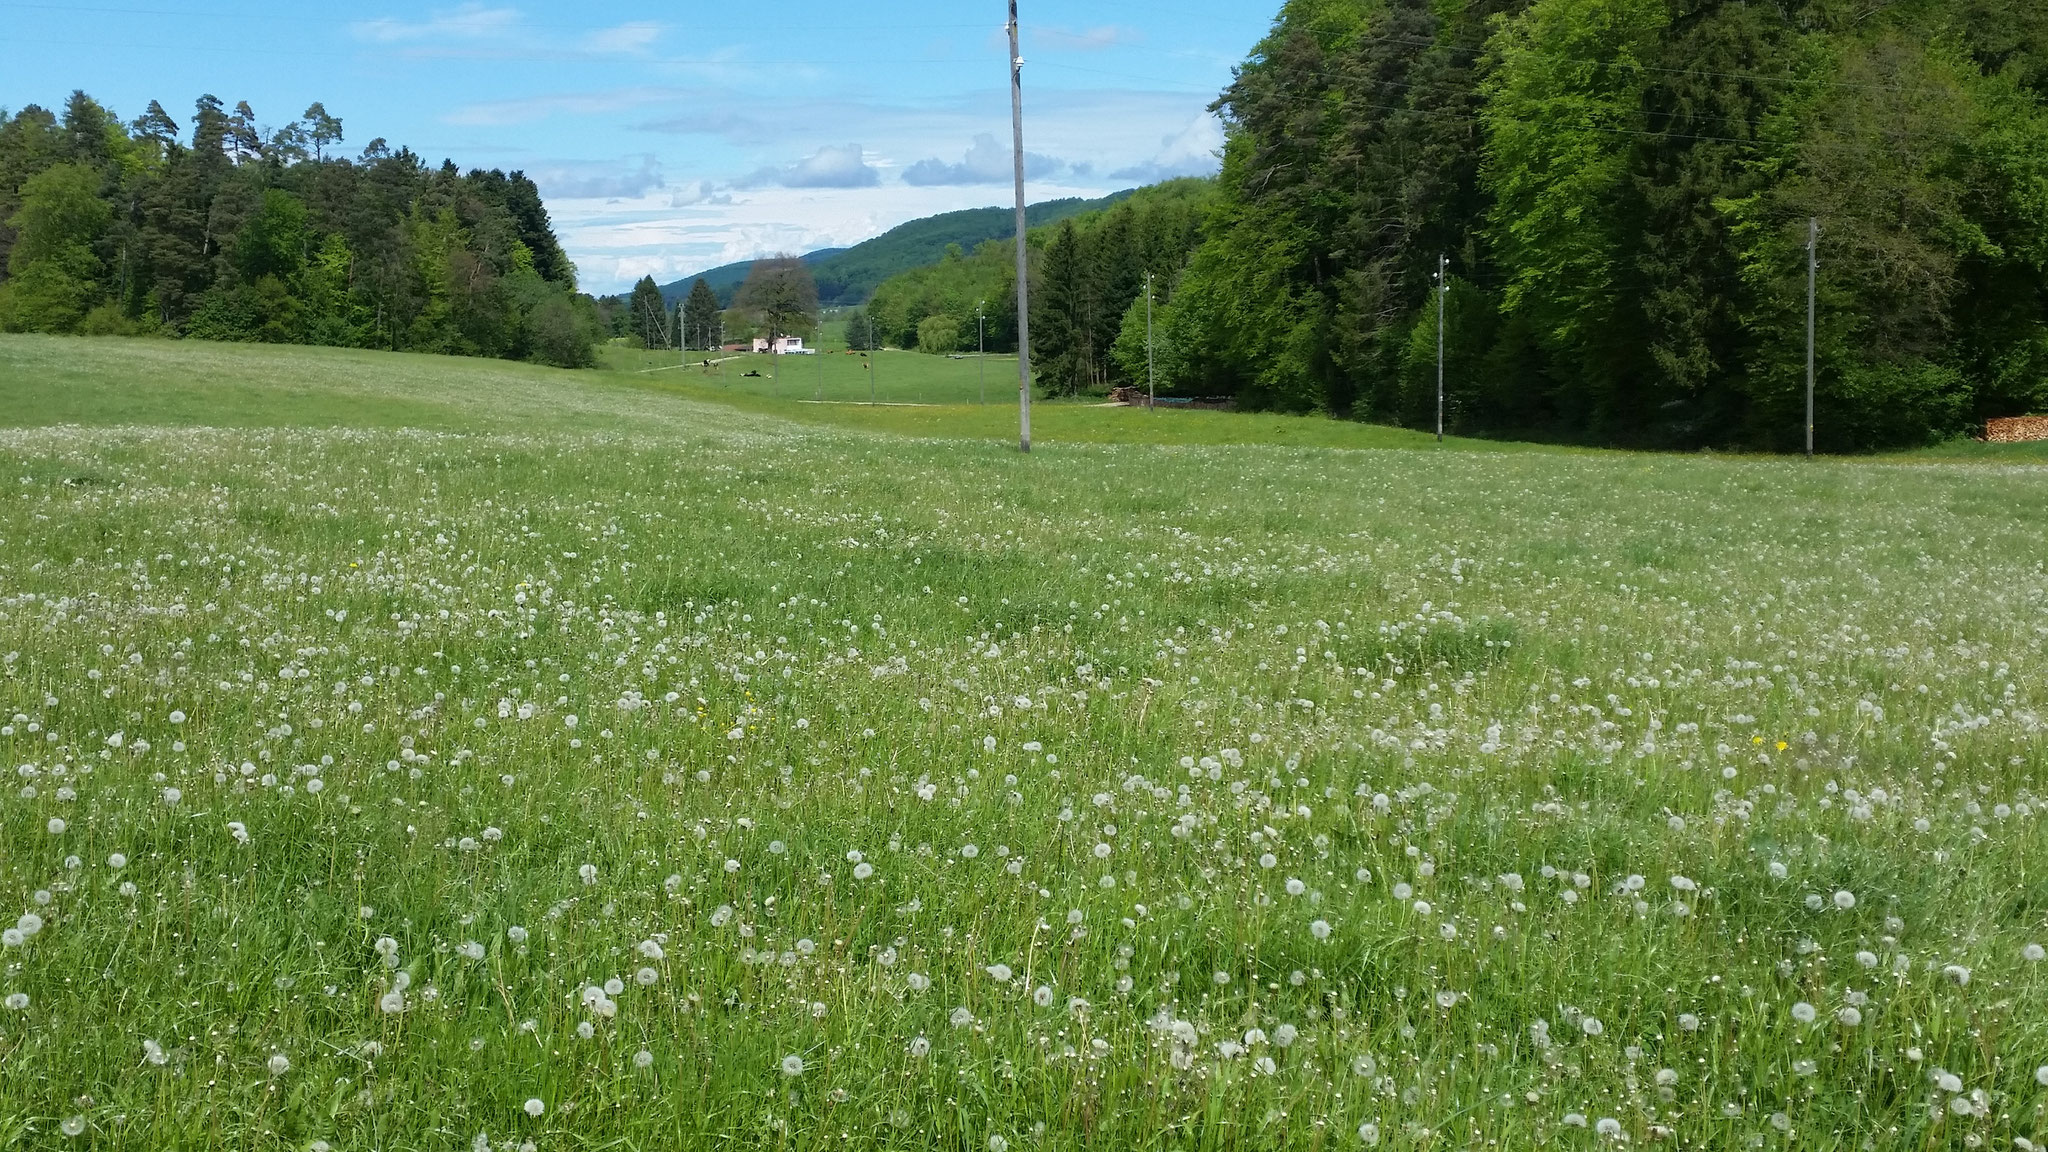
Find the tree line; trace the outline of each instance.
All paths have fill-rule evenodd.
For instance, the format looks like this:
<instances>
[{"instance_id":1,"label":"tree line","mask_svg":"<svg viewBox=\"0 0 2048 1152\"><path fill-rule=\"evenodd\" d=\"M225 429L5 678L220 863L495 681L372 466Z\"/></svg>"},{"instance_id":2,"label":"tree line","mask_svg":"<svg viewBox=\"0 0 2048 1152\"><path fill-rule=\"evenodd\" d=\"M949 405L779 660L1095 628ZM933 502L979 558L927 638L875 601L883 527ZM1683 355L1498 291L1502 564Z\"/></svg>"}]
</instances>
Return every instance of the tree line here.
<instances>
[{"instance_id":1,"label":"tree line","mask_svg":"<svg viewBox=\"0 0 2048 1152\"><path fill-rule=\"evenodd\" d=\"M246 101L230 109L211 94L196 101L189 138L158 101L129 123L81 92L74 92L59 115L34 104L0 120L0 330L102 334L154 334L223 340L318 344L522 359L564 366L590 365L603 328L593 300L576 292L574 268L559 244L536 185L521 173L432 167L412 151L375 139L353 160L335 153L344 138L342 121L317 103L282 129L262 128Z\"/></svg>"},{"instance_id":2,"label":"tree line","mask_svg":"<svg viewBox=\"0 0 2048 1152\"><path fill-rule=\"evenodd\" d=\"M1987 417L2048 409L2048 5L2031 0L1855 5L1826 0L1483 0L1448 6L1428 0L1290 0L1217 103L1228 134L1214 207L1161 317L1162 366L1177 390L1234 394L1250 405L1422 424L1434 419L1438 300L1447 332L1452 428L1648 446L1794 447L1803 433L1809 221L1819 220L1817 384L1821 445L1846 450L1925 442L1962 432ZM1449 258L1448 291L1435 291L1439 256Z\"/></svg>"}]
</instances>

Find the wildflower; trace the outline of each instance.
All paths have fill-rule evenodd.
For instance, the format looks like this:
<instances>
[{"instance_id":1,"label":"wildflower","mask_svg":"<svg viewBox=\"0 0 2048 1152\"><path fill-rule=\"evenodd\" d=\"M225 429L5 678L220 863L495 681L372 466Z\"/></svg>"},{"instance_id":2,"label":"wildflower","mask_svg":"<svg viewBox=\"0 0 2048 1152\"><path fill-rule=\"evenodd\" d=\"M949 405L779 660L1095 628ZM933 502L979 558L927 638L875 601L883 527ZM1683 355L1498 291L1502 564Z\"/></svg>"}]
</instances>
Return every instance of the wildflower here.
<instances>
[{"instance_id":1,"label":"wildflower","mask_svg":"<svg viewBox=\"0 0 2048 1152\"><path fill-rule=\"evenodd\" d=\"M1679 1027L1684 1031L1690 1032L1697 1031L1701 1025L1701 1020L1697 1015L1690 1013L1682 1013L1678 1018Z\"/></svg>"},{"instance_id":2,"label":"wildflower","mask_svg":"<svg viewBox=\"0 0 2048 1152\"><path fill-rule=\"evenodd\" d=\"M586 885L593 885L597 882L598 870L595 865L587 863L579 867L578 874L582 882Z\"/></svg>"},{"instance_id":3,"label":"wildflower","mask_svg":"<svg viewBox=\"0 0 2048 1152\"><path fill-rule=\"evenodd\" d=\"M990 1135L987 1144L989 1152L1007 1152L1009 1145L1007 1139L1000 1135Z\"/></svg>"},{"instance_id":4,"label":"wildflower","mask_svg":"<svg viewBox=\"0 0 2048 1152\"><path fill-rule=\"evenodd\" d=\"M88 1124L82 1115L76 1115L61 1121L60 1128L62 1134L68 1137L76 1137L83 1134Z\"/></svg>"},{"instance_id":5,"label":"wildflower","mask_svg":"<svg viewBox=\"0 0 2048 1152\"><path fill-rule=\"evenodd\" d=\"M1801 1001L1794 1004L1791 1009L1791 1014L1796 1021L1805 1024L1811 1024L1816 1018L1816 1009L1812 1004Z\"/></svg>"},{"instance_id":6,"label":"wildflower","mask_svg":"<svg viewBox=\"0 0 2048 1152\"><path fill-rule=\"evenodd\" d=\"M1856 897L1850 892L1846 890L1838 890L1832 895L1833 903L1839 909L1845 911L1853 909L1856 903Z\"/></svg>"},{"instance_id":7,"label":"wildflower","mask_svg":"<svg viewBox=\"0 0 2048 1152\"><path fill-rule=\"evenodd\" d=\"M780 1062L780 1069L783 1075L790 1077L800 1076L805 1070L804 1062L799 1055L789 1055L782 1058Z\"/></svg>"},{"instance_id":8,"label":"wildflower","mask_svg":"<svg viewBox=\"0 0 2048 1152\"><path fill-rule=\"evenodd\" d=\"M4 1001L5 1007L14 1011L25 1011L30 1005L30 999L26 993L16 993L8 994Z\"/></svg>"},{"instance_id":9,"label":"wildflower","mask_svg":"<svg viewBox=\"0 0 2048 1152\"><path fill-rule=\"evenodd\" d=\"M1604 1025L1595 1017L1589 1015L1582 1018L1580 1025L1582 1032L1589 1037L1599 1037L1604 1031Z\"/></svg>"},{"instance_id":10,"label":"wildflower","mask_svg":"<svg viewBox=\"0 0 2048 1152\"><path fill-rule=\"evenodd\" d=\"M985 971L993 978L999 982L1007 982L1014 976L1012 971L1007 964L998 963L986 967Z\"/></svg>"},{"instance_id":11,"label":"wildflower","mask_svg":"<svg viewBox=\"0 0 2048 1152\"><path fill-rule=\"evenodd\" d=\"M908 1053L913 1058L922 1058L930 1052L931 1042L925 1037L921 1035L912 1040L908 1047Z\"/></svg>"},{"instance_id":12,"label":"wildflower","mask_svg":"<svg viewBox=\"0 0 2048 1152\"><path fill-rule=\"evenodd\" d=\"M2037 1083L2048 1088L2048 1065L2042 1065L2035 1070L2035 1079Z\"/></svg>"},{"instance_id":13,"label":"wildflower","mask_svg":"<svg viewBox=\"0 0 2048 1152\"><path fill-rule=\"evenodd\" d=\"M151 1039L144 1039L142 1043L144 1061L153 1066L161 1066L167 1063L168 1057L165 1051L158 1042Z\"/></svg>"},{"instance_id":14,"label":"wildflower","mask_svg":"<svg viewBox=\"0 0 2048 1152\"><path fill-rule=\"evenodd\" d=\"M507 929L507 937L510 942L516 945L524 945L530 937L528 930L522 926L514 925Z\"/></svg>"},{"instance_id":15,"label":"wildflower","mask_svg":"<svg viewBox=\"0 0 2048 1152\"><path fill-rule=\"evenodd\" d=\"M1047 985L1041 985L1033 991L1033 1001L1039 1008L1046 1008L1053 1005L1055 997L1053 989Z\"/></svg>"},{"instance_id":16,"label":"wildflower","mask_svg":"<svg viewBox=\"0 0 2048 1152\"><path fill-rule=\"evenodd\" d=\"M1272 1042L1276 1046L1284 1049L1292 1046L1299 1034L1298 1028L1290 1023L1282 1023L1276 1027L1272 1035Z\"/></svg>"},{"instance_id":17,"label":"wildflower","mask_svg":"<svg viewBox=\"0 0 2048 1152\"><path fill-rule=\"evenodd\" d=\"M65 821L61 818L52 817L48 822L46 826L48 833L53 836L61 835L66 831L67 825Z\"/></svg>"},{"instance_id":18,"label":"wildflower","mask_svg":"<svg viewBox=\"0 0 2048 1152\"><path fill-rule=\"evenodd\" d=\"M543 1101L537 1098L530 1098L523 1104L523 1110L530 1118L538 1118L543 1115L545 1108Z\"/></svg>"},{"instance_id":19,"label":"wildflower","mask_svg":"<svg viewBox=\"0 0 2048 1152\"><path fill-rule=\"evenodd\" d=\"M1837 1019L1840 1024L1846 1027L1858 1027L1862 1022L1862 1014L1856 1006L1845 1006L1837 1012Z\"/></svg>"},{"instance_id":20,"label":"wildflower","mask_svg":"<svg viewBox=\"0 0 2048 1152\"><path fill-rule=\"evenodd\" d=\"M856 880L866 880L873 876L875 870L872 864L864 861L853 867L853 875Z\"/></svg>"},{"instance_id":21,"label":"wildflower","mask_svg":"<svg viewBox=\"0 0 2048 1152\"><path fill-rule=\"evenodd\" d=\"M1618 1139L1622 1133L1622 1126L1617 1119L1610 1117L1604 1117L1597 1121L1594 1127L1596 1132L1600 1135L1612 1139Z\"/></svg>"},{"instance_id":22,"label":"wildflower","mask_svg":"<svg viewBox=\"0 0 2048 1152\"><path fill-rule=\"evenodd\" d=\"M645 1070L651 1067L654 1062L654 1057L650 1050L641 1049L633 1056L633 1063L636 1069Z\"/></svg>"},{"instance_id":23,"label":"wildflower","mask_svg":"<svg viewBox=\"0 0 2048 1152\"><path fill-rule=\"evenodd\" d=\"M473 961L482 961L486 955L486 949L482 944L474 941L468 941L459 946L457 950L460 955Z\"/></svg>"},{"instance_id":24,"label":"wildflower","mask_svg":"<svg viewBox=\"0 0 2048 1152\"><path fill-rule=\"evenodd\" d=\"M1377 1146L1381 1140L1381 1132L1379 1126L1372 1122L1367 1122L1360 1125L1358 1132L1358 1136L1361 1142L1367 1146Z\"/></svg>"},{"instance_id":25,"label":"wildflower","mask_svg":"<svg viewBox=\"0 0 2048 1152\"><path fill-rule=\"evenodd\" d=\"M975 1020L970 1010L964 1006L959 1006L954 1009L950 1015L949 1020L952 1026L958 1028L970 1026Z\"/></svg>"},{"instance_id":26,"label":"wildflower","mask_svg":"<svg viewBox=\"0 0 2048 1152\"><path fill-rule=\"evenodd\" d=\"M116 870L124 868L128 862L126 856L118 852L110 855L107 862L109 867Z\"/></svg>"},{"instance_id":27,"label":"wildflower","mask_svg":"<svg viewBox=\"0 0 2048 1152\"><path fill-rule=\"evenodd\" d=\"M32 937L40 933L44 926L44 921L40 916L34 913L25 913L18 919L16 927L24 937Z\"/></svg>"},{"instance_id":28,"label":"wildflower","mask_svg":"<svg viewBox=\"0 0 2048 1152\"><path fill-rule=\"evenodd\" d=\"M1325 941L1329 939L1332 930L1330 924L1325 920L1319 918L1311 922L1309 928L1312 936L1319 941Z\"/></svg>"},{"instance_id":29,"label":"wildflower","mask_svg":"<svg viewBox=\"0 0 2048 1152\"><path fill-rule=\"evenodd\" d=\"M274 1077L282 1076L291 1069L291 1062L283 1053L273 1054L267 1063L270 1074Z\"/></svg>"},{"instance_id":30,"label":"wildflower","mask_svg":"<svg viewBox=\"0 0 2048 1152\"><path fill-rule=\"evenodd\" d=\"M2029 942L2022 949L2022 957L2030 962L2039 962L2048 956L2048 952L2041 944Z\"/></svg>"},{"instance_id":31,"label":"wildflower","mask_svg":"<svg viewBox=\"0 0 2048 1152\"><path fill-rule=\"evenodd\" d=\"M250 841L246 826L241 821L230 821L227 825L227 829L231 837L239 843L246 844Z\"/></svg>"}]
</instances>

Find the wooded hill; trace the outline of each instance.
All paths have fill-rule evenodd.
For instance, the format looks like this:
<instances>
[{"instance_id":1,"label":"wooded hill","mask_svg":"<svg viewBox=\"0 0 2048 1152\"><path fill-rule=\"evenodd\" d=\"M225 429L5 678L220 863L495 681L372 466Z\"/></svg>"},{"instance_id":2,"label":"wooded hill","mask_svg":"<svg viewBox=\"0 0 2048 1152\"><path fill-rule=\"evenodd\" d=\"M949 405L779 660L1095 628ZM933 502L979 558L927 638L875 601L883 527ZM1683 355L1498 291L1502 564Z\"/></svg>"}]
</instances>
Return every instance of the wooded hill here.
<instances>
[{"instance_id":1,"label":"wooded hill","mask_svg":"<svg viewBox=\"0 0 2048 1152\"><path fill-rule=\"evenodd\" d=\"M156 334L227 340L322 344L525 359L566 366L589 364L599 327L592 301L576 294L574 274L534 184L521 174L430 166L412 151L374 140L353 160L333 154L343 140L343 123L318 104L283 129L261 129L246 102L230 110L210 94L196 102L189 140L158 102L128 124L81 92L75 92L59 116L33 104L0 123L0 330Z\"/></svg>"},{"instance_id":2,"label":"wooded hill","mask_svg":"<svg viewBox=\"0 0 2048 1152\"><path fill-rule=\"evenodd\" d=\"M851 248L826 249L800 256L817 280L820 302L825 308L863 304L878 286L893 275L940 261L953 246L970 251L988 240L1015 236L1014 209L993 207L958 211L911 221ZM730 264L678 280L660 289L671 309L687 295L695 281L702 277L718 295L722 307L728 305L756 262L750 260ZM1028 206L1027 223L1033 228L1104 208L1131 194L1123 192L1099 199L1061 199Z\"/></svg>"}]
</instances>

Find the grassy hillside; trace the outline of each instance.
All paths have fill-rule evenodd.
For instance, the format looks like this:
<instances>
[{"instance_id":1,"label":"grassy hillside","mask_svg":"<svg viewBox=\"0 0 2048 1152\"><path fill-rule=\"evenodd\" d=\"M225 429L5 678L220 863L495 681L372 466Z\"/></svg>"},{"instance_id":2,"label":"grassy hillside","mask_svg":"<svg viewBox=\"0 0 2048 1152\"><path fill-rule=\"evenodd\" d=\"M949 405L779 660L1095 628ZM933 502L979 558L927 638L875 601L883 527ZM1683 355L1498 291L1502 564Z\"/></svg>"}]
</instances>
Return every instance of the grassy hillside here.
<instances>
[{"instance_id":1,"label":"grassy hillside","mask_svg":"<svg viewBox=\"0 0 2048 1152\"><path fill-rule=\"evenodd\" d=\"M897 273L938 261L952 244L969 251L984 241L1015 235L1014 209L992 207L954 212L912 221L851 248L823 250L803 256L817 277L821 300L828 307L860 304L885 280ZM752 268L753 261L741 261L680 279L660 289L672 306L686 296L697 278L704 277L727 307ZM1026 211L1032 228L1105 207L1131 194L1125 191L1099 200L1065 199L1031 205Z\"/></svg>"},{"instance_id":2,"label":"grassy hillside","mask_svg":"<svg viewBox=\"0 0 2048 1152\"><path fill-rule=\"evenodd\" d=\"M969 411L808 405L641 375L311 349L0 337L0 492L0 892L0 1142L8 1147L1034 1149L2011 1148L2040 1137L2048 1074L2048 853L2040 766L2048 760L2048 469L1979 462L1897 463L1452 450L1394 432L1378 448L1051 442L1027 458L998 440L885 436L800 414ZM1055 414L1186 431L1174 416L1066 406Z\"/></svg>"}]
</instances>

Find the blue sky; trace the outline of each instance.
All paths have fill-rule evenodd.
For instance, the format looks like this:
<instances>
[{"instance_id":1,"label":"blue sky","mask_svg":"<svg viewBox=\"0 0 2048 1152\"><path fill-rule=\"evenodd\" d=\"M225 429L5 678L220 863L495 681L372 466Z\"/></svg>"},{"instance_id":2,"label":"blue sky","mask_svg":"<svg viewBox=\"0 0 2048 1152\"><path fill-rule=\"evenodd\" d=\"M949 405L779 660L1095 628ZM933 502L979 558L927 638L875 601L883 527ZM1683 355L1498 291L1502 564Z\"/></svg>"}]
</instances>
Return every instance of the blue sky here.
<instances>
[{"instance_id":1,"label":"blue sky","mask_svg":"<svg viewBox=\"0 0 2048 1152\"><path fill-rule=\"evenodd\" d=\"M904 221L952 209L1008 203L1010 155L1004 5L996 0L941 4L888 0L746 4L485 0L447 5L311 3L304 0L100 0L0 3L0 108L57 104L79 87L131 119L153 98L184 120L201 92L250 103L264 124L288 123L315 99L343 119L351 154L376 136L464 166L523 168L539 182L587 290L618 291L645 273L664 280L729 260L859 242ZM1169 176L1213 171L1222 133L1205 109L1277 11L1278 0L1131 2L1023 0L1029 189L1032 200L1103 193Z\"/></svg>"}]
</instances>

